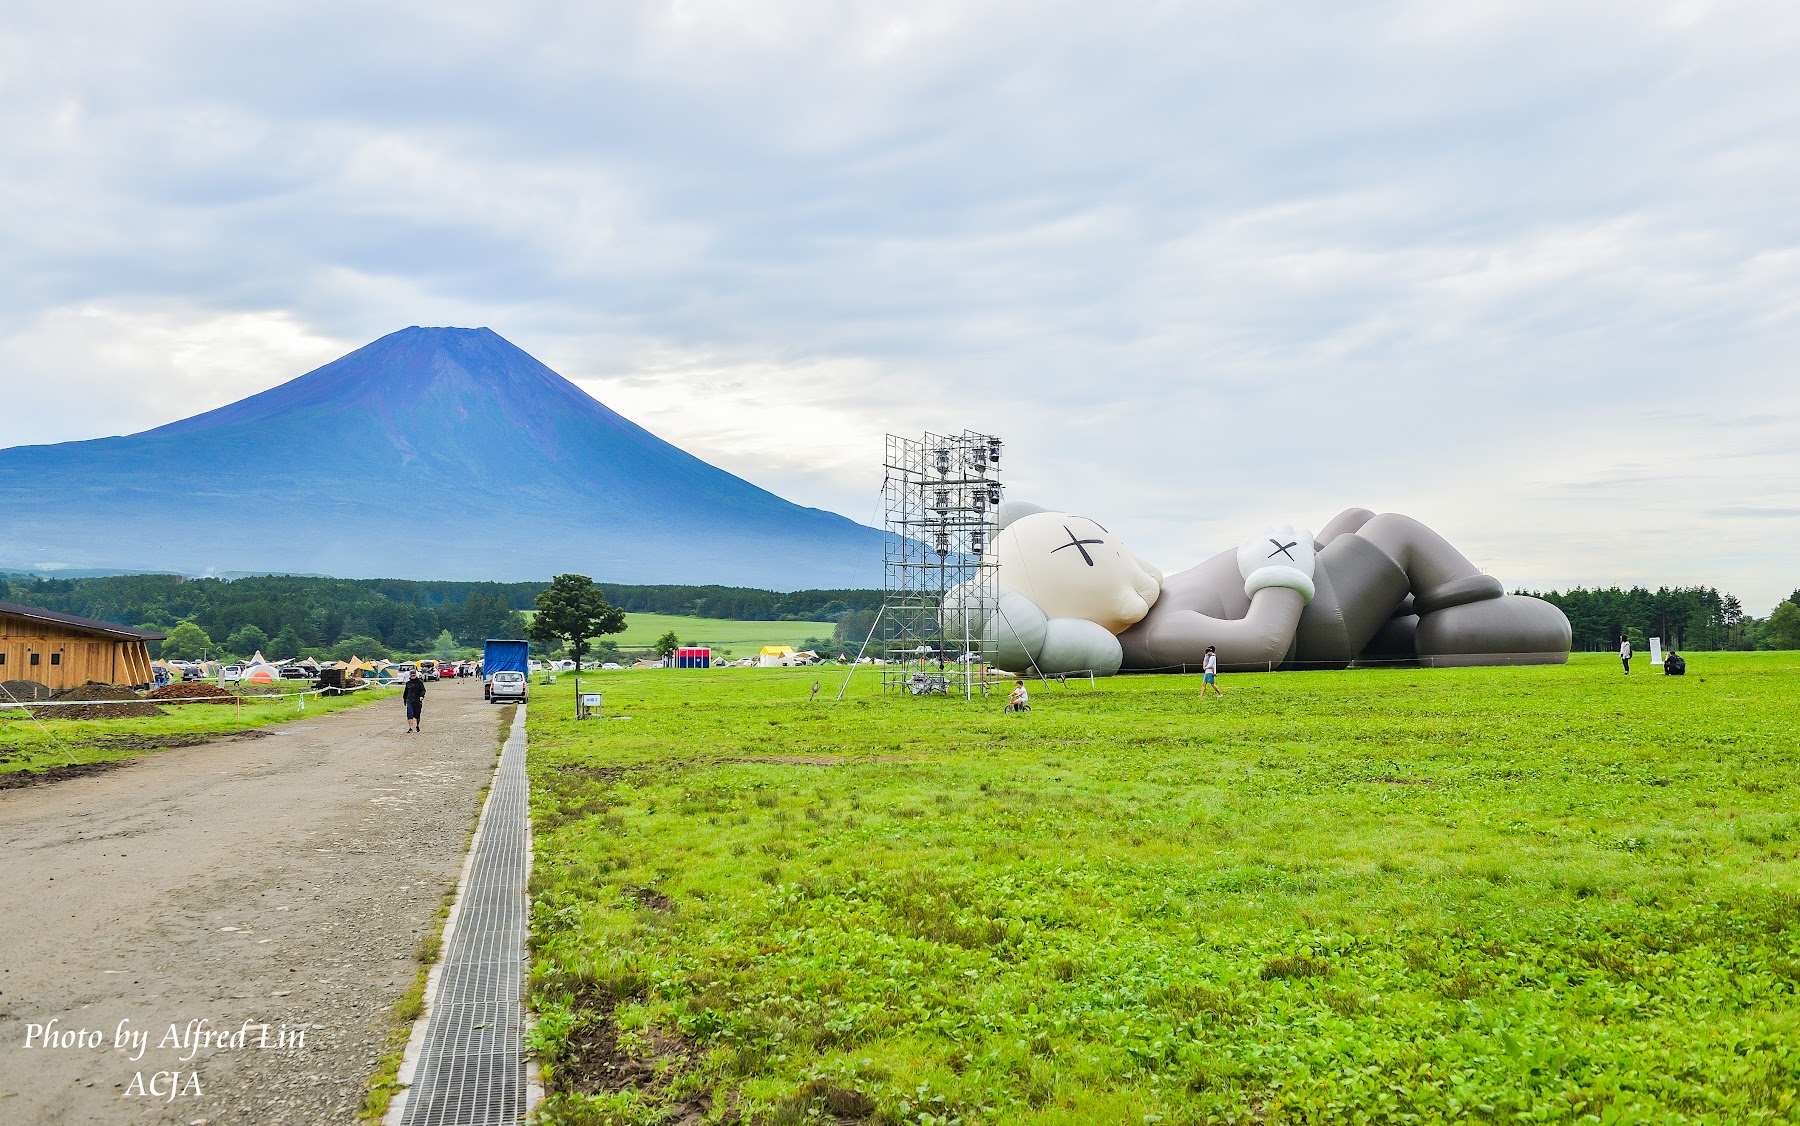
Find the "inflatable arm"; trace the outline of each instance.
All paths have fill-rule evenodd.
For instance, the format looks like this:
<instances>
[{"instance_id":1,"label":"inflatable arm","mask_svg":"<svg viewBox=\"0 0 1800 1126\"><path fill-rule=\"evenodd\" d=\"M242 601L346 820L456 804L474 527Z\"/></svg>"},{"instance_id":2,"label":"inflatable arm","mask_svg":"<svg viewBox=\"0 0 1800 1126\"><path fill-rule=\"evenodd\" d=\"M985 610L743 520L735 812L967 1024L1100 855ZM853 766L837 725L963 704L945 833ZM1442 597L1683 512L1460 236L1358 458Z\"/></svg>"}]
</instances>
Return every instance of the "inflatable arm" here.
<instances>
[{"instance_id":1,"label":"inflatable arm","mask_svg":"<svg viewBox=\"0 0 1800 1126\"><path fill-rule=\"evenodd\" d=\"M1267 671L1279 667L1290 653L1302 612L1314 593L1314 541L1309 531L1288 525L1271 525L1245 540L1236 551L1223 553L1186 572L1169 577L1158 600L1143 620L1120 636L1125 663L1135 670L1184 670L1201 668L1207 645L1215 646L1221 671Z\"/></svg>"}]
</instances>

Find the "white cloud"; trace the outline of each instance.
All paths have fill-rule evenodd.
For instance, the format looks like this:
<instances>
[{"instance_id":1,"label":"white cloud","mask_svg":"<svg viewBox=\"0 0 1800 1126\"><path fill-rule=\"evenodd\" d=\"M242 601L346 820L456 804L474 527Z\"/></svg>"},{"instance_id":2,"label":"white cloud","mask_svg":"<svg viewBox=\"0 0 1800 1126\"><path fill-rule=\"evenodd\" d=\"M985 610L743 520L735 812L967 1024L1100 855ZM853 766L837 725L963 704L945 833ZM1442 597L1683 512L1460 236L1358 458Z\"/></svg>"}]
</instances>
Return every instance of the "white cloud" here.
<instances>
[{"instance_id":1,"label":"white cloud","mask_svg":"<svg viewBox=\"0 0 1800 1126\"><path fill-rule=\"evenodd\" d=\"M0 382L6 386L9 409L0 415L0 446L55 443L134 432L225 405L331 360L355 344L316 333L282 310L223 313L171 303L126 305L98 303L45 309L0 340Z\"/></svg>"},{"instance_id":2,"label":"white cloud","mask_svg":"<svg viewBox=\"0 0 1800 1126\"><path fill-rule=\"evenodd\" d=\"M1166 568L1192 562L1272 513L1320 523L1342 504L1397 508L1429 520L1512 584L1712 581L1763 609L1799 585L1800 525L1789 479L1800 442L1800 216L1790 201L1800 177L1800 9L1776 3L1622 0L1160 5L767 2L226 5L26 5L0 35L0 444L77 437L160 424L230 384L255 391L405 324L488 324L678 445L796 499L870 518L882 432L979 426L1006 434L1019 489L1102 516Z\"/></svg>"}]
</instances>

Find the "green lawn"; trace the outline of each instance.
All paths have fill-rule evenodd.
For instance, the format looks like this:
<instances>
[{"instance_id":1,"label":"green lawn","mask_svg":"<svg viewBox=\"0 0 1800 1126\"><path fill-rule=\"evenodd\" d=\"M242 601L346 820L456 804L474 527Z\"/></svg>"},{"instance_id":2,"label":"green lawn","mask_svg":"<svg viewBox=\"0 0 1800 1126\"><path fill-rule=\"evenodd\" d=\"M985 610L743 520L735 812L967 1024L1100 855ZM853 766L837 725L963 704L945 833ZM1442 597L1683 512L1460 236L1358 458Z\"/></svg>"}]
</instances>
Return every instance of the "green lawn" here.
<instances>
[{"instance_id":1,"label":"green lawn","mask_svg":"<svg viewBox=\"0 0 1800 1126\"><path fill-rule=\"evenodd\" d=\"M35 719L19 709L0 709L0 774L23 770L38 771L60 767L121 760L172 747L195 745L212 737L354 707L375 698L391 698L399 689L377 688L338 698L308 697L302 711L296 699L276 699L247 696L242 706L213 704L166 706L164 716L103 720Z\"/></svg>"},{"instance_id":2,"label":"green lawn","mask_svg":"<svg viewBox=\"0 0 1800 1126\"><path fill-rule=\"evenodd\" d=\"M715 651L735 658L751 655L765 645L796 645L808 638L830 639L835 628L833 622L774 622L715 619L633 612L627 614L627 627L624 633L608 638L623 648L642 648L651 646L668 631L673 630L684 644L690 642L712 646Z\"/></svg>"},{"instance_id":3,"label":"green lawn","mask_svg":"<svg viewBox=\"0 0 1800 1126\"><path fill-rule=\"evenodd\" d=\"M1702 1122L1796 1121L1800 1083L1800 654L1692 654L1687 678L1621 673L1610 657L1578 657L1567 667L1226 675L1224 700L1200 700L1198 678L1126 677L1080 687L1038 686L1029 715L955 701L882 698L868 669L834 705L835 678L809 703L810 669L732 676L674 671L617 675L606 708L632 718L574 723L564 687L536 688L530 716L535 852L532 984L552 1122L659 1123L705 1105L707 1119L947 1123Z\"/></svg>"}]
</instances>

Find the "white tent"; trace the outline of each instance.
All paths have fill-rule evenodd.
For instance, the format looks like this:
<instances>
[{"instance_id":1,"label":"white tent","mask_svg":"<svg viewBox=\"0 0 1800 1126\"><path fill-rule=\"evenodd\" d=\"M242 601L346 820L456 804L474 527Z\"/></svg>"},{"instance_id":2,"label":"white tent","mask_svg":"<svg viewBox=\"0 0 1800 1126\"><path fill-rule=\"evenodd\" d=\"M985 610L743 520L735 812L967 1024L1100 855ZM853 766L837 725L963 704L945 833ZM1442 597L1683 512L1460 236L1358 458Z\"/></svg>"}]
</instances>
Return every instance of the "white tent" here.
<instances>
[{"instance_id":1,"label":"white tent","mask_svg":"<svg viewBox=\"0 0 1800 1126\"><path fill-rule=\"evenodd\" d=\"M279 670L268 661L258 650L246 664L239 678L240 684L277 684L280 679Z\"/></svg>"}]
</instances>

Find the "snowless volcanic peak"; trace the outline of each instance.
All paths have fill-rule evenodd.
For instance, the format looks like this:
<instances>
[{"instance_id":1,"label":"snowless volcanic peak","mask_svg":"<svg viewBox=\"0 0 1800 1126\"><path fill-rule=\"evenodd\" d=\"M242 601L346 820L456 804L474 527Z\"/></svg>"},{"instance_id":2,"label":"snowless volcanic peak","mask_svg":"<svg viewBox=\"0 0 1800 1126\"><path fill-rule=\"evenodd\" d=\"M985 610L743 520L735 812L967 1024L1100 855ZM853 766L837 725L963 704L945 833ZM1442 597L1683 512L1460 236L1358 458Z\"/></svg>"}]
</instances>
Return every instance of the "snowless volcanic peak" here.
<instances>
[{"instance_id":1,"label":"snowless volcanic peak","mask_svg":"<svg viewBox=\"0 0 1800 1126\"><path fill-rule=\"evenodd\" d=\"M879 533L829 512L797 506L664 442L611 410L490 329L411 327L386 336L296 379L223 407L131 436L0 450L0 567L28 568L50 558L69 566L184 570L190 573L269 570L361 576L527 579L572 570L619 582L711 582L787 589L873 585L879 573Z\"/></svg>"}]
</instances>

